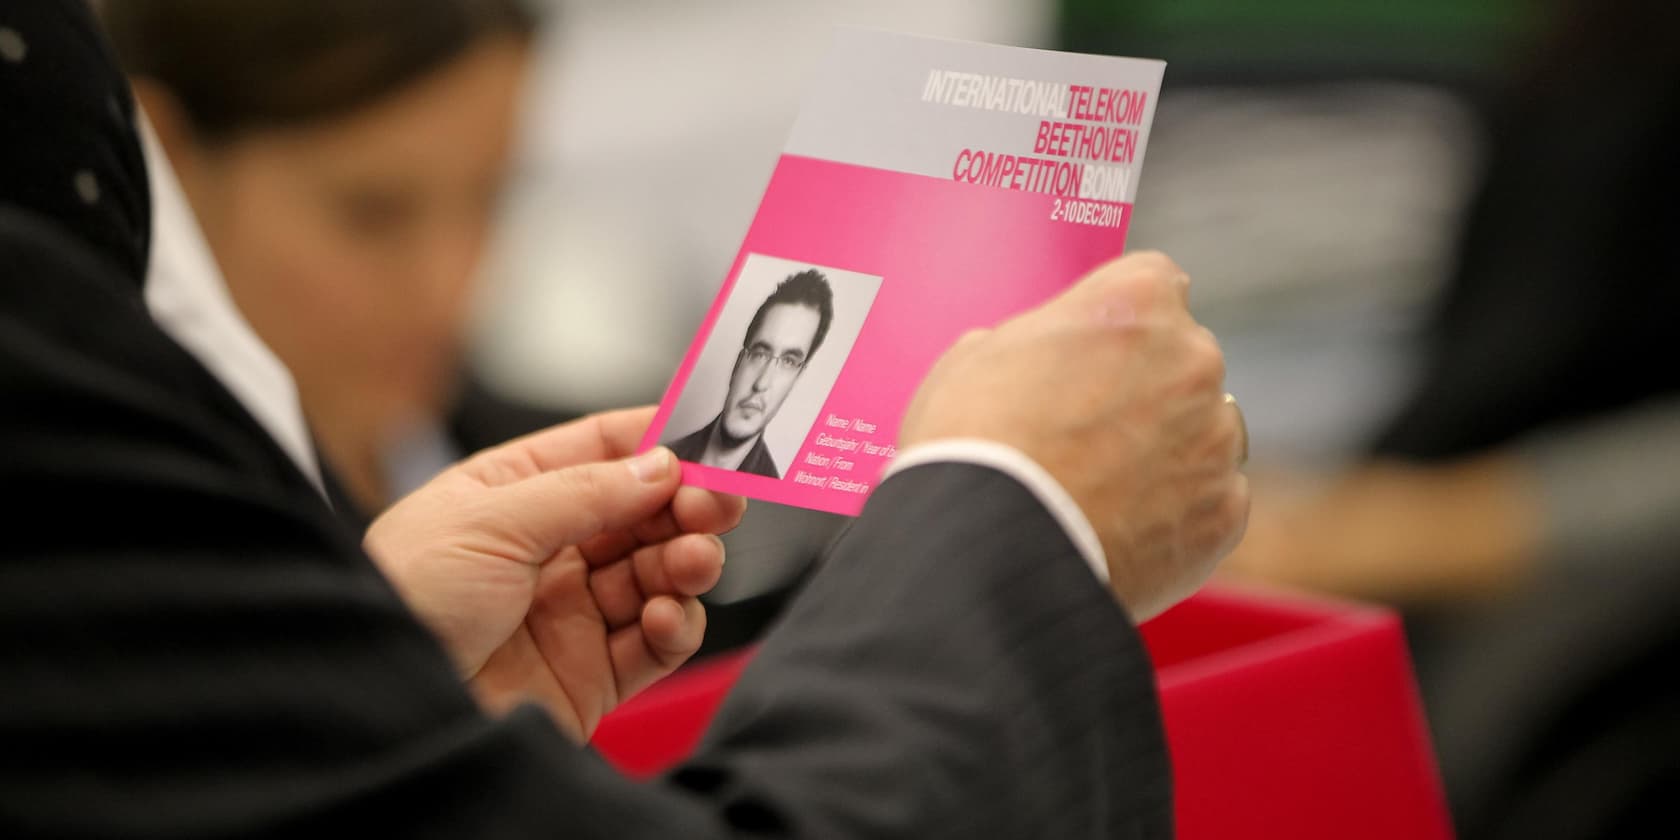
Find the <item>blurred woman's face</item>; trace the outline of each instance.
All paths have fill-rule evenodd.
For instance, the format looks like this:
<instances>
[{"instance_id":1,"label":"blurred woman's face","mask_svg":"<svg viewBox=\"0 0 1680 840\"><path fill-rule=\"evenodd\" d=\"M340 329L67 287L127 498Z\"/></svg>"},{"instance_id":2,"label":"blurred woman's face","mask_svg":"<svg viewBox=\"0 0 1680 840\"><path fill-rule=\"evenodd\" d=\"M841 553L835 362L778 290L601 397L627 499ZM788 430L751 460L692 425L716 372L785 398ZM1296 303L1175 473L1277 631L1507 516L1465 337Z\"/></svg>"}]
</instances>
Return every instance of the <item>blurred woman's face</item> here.
<instances>
[{"instance_id":1,"label":"blurred woman's face","mask_svg":"<svg viewBox=\"0 0 1680 840\"><path fill-rule=\"evenodd\" d=\"M238 307L294 374L310 419L335 459L370 457L372 453L333 452L335 439L362 440L376 448L400 425L415 417L434 416L443 405L456 366L473 279L506 170L528 46L512 36L484 40L454 62L363 110L329 122L249 133L213 147L190 146L190 161L174 161Z\"/></svg>"}]
</instances>

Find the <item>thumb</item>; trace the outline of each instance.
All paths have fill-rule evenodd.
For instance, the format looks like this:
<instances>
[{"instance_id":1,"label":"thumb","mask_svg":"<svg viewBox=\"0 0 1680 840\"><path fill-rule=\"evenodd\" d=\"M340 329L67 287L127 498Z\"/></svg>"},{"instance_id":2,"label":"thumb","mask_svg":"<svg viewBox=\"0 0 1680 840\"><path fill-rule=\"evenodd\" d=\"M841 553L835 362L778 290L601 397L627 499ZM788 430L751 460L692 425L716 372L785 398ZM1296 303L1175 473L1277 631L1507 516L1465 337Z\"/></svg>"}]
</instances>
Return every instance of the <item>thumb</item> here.
<instances>
[{"instance_id":1,"label":"thumb","mask_svg":"<svg viewBox=\"0 0 1680 840\"><path fill-rule=\"evenodd\" d=\"M680 474L675 457L668 448L660 447L627 459L590 463L541 473L494 489L492 512L511 538L530 547L534 558L545 558L562 548L582 542L604 532L629 526L649 517L670 503L680 484Z\"/></svg>"}]
</instances>

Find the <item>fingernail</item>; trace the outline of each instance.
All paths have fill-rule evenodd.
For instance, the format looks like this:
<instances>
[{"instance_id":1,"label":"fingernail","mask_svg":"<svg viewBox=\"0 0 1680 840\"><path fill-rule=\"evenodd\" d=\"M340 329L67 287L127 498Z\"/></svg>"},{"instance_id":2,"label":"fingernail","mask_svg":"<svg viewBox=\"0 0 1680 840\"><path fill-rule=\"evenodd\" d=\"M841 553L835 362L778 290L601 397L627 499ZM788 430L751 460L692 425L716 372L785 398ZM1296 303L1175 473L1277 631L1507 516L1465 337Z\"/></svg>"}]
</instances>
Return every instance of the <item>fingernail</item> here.
<instances>
[{"instance_id":1,"label":"fingernail","mask_svg":"<svg viewBox=\"0 0 1680 840\"><path fill-rule=\"evenodd\" d=\"M655 483L665 478L669 471L672 456L670 450L664 447L657 447L630 460L628 464L633 475L640 481L648 483Z\"/></svg>"}]
</instances>

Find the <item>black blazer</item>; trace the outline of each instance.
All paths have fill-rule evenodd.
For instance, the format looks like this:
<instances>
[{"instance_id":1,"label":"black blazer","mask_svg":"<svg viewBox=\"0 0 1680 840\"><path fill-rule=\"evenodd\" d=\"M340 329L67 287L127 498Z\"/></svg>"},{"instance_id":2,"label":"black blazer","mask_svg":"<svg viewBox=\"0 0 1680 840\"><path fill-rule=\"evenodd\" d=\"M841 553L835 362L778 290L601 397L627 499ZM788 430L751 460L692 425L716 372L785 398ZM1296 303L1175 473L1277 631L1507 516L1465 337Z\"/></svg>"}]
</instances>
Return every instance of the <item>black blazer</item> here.
<instances>
[{"instance_id":1,"label":"black blazer","mask_svg":"<svg viewBox=\"0 0 1680 840\"><path fill-rule=\"evenodd\" d=\"M0 565L0 834L8 836L297 836L361 830L392 837L1008 836L1169 837L1170 778L1148 662L1135 631L1046 511L1009 477L970 465L923 466L884 483L765 643L691 763L655 784L634 784L564 738L538 709L486 718L459 684L445 656L283 454L212 376L152 325L138 296L145 219L120 210L143 199L143 181L119 174L135 154L126 118L96 129L84 121L129 106L83 6L77 0L12 0L2 22L29 42L28 62L0 66L0 108L24 118L0 124L0 462L0 482L11 489ZM43 162L60 155L87 161L105 187L95 201L33 201L69 184Z\"/></svg>"},{"instance_id":2,"label":"black blazer","mask_svg":"<svg viewBox=\"0 0 1680 840\"><path fill-rule=\"evenodd\" d=\"M719 416L698 430L680 438L665 443L678 458L685 461L696 462L704 455L714 429L723 419ZM774 461L763 439L760 434L736 471L778 479L782 476L781 470Z\"/></svg>"}]
</instances>

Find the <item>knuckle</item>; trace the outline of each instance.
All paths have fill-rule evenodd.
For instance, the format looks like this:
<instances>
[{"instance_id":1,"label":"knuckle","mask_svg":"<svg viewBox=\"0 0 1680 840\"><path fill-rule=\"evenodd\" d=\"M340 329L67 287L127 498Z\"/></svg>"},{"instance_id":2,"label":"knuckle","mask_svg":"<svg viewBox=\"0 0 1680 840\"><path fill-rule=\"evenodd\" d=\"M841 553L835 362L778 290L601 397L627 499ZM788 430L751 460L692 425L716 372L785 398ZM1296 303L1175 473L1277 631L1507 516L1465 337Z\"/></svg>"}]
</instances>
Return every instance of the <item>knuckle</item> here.
<instances>
[{"instance_id":1,"label":"knuckle","mask_svg":"<svg viewBox=\"0 0 1680 840\"><path fill-rule=\"evenodd\" d=\"M1184 297L1183 283L1187 281L1187 276L1173 259L1158 251L1145 251L1130 255L1115 264L1114 271L1109 274L1106 285L1116 295L1130 302L1140 311L1151 311L1159 309L1182 309Z\"/></svg>"},{"instance_id":2,"label":"knuckle","mask_svg":"<svg viewBox=\"0 0 1680 840\"><path fill-rule=\"evenodd\" d=\"M494 533L499 534L510 530L507 525L505 512L488 493L458 500L454 507L453 519L460 523L460 527L471 533Z\"/></svg>"},{"instance_id":3,"label":"knuckle","mask_svg":"<svg viewBox=\"0 0 1680 840\"><path fill-rule=\"evenodd\" d=\"M1219 413L1217 429L1219 446L1218 454L1223 463L1234 466L1239 455L1241 444L1241 428L1234 411L1224 410Z\"/></svg>"},{"instance_id":4,"label":"knuckle","mask_svg":"<svg viewBox=\"0 0 1680 840\"><path fill-rule=\"evenodd\" d=\"M1169 278L1178 274L1182 273L1177 264L1170 256L1157 249L1145 249L1131 253L1126 259L1131 261L1136 266L1153 272L1163 278Z\"/></svg>"},{"instance_id":5,"label":"knuckle","mask_svg":"<svg viewBox=\"0 0 1680 840\"><path fill-rule=\"evenodd\" d=\"M697 599L690 599L690 604L684 607L689 616L692 629L691 635L692 645L689 652L692 653L698 650L703 640L708 623L708 616L704 604Z\"/></svg>"},{"instance_id":6,"label":"knuckle","mask_svg":"<svg viewBox=\"0 0 1680 840\"><path fill-rule=\"evenodd\" d=\"M1148 313L1154 311L1163 299L1167 290L1164 280L1145 272L1124 272L1109 278L1105 292L1118 302L1127 306L1137 313Z\"/></svg>"},{"instance_id":7,"label":"knuckle","mask_svg":"<svg viewBox=\"0 0 1680 840\"><path fill-rule=\"evenodd\" d=\"M556 478L560 488L560 493L584 526L583 530L593 534L602 530L604 519L601 507L607 496L606 488L598 470L587 467L577 467L556 472Z\"/></svg>"},{"instance_id":8,"label":"knuckle","mask_svg":"<svg viewBox=\"0 0 1680 840\"><path fill-rule=\"evenodd\" d=\"M1251 507L1249 489L1246 476L1236 472L1227 480L1225 490L1219 510L1220 521L1219 525L1224 536L1223 545L1233 548L1245 532Z\"/></svg>"},{"instance_id":9,"label":"knuckle","mask_svg":"<svg viewBox=\"0 0 1680 840\"><path fill-rule=\"evenodd\" d=\"M1248 477L1242 473L1234 470L1225 478L1225 493L1224 498L1230 512L1239 520L1246 519L1250 506L1250 490Z\"/></svg>"},{"instance_id":10,"label":"knuckle","mask_svg":"<svg viewBox=\"0 0 1680 840\"><path fill-rule=\"evenodd\" d=\"M1232 475L1220 479L1208 489L1203 509L1194 519L1190 549L1195 555L1215 559L1226 555L1237 545L1246 529L1249 507L1246 479L1240 475Z\"/></svg>"},{"instance_id":11,"label":"knuckle","mask_svg":"<svg viewBox=\"0 0 1680 840\"><path fill-rule=\"evenodd\" d=\"M581 467L565 471L564 475L567 483L578 497L592 502L604 496L604 487L597 470L586 467Z\"/></svg>"},{"instance_id":12,"label":"knuckle","mask_svg":"<svg viewBox=\"0 0 1680 840\"><path fill-rule=\"evenodd\" d=\"M1139 252L1129 266L1131 273L1146 280L1161 290L1169 289L1176 280L1185 274L1178 264L1163 252L1151 250Z\"/></svg>"},{"instance_id":13,"label":"knuckle","mask_svg":"<svg viewBox=\"0 0 1680 840\"><path fill-rule=\"evenodd\" d=\"M1193 377L1199 387L1219 389L1225 378L1226 372L1226 361L1217 339L1212 332L1204 327L1198 326L1188 331L1188 346L1187 351Z\"/></svg>"}]
</instances>

